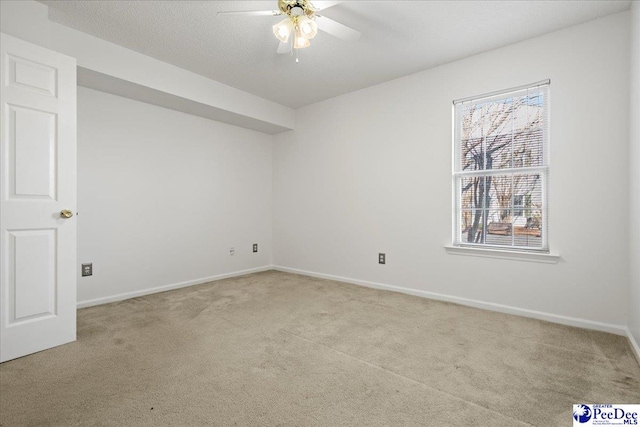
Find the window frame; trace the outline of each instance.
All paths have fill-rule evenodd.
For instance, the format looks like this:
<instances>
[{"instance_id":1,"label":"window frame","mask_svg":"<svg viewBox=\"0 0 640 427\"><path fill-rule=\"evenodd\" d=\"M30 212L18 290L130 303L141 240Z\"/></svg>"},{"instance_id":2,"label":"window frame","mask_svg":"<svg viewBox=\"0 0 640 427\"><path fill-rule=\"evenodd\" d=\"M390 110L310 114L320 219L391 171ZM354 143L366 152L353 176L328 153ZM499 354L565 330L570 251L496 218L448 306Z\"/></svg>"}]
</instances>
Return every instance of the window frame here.
<instances>
[{"instance_id":1,"label":"window frame","mask_svg":"<svg viewBox=\"0 0 640 427\"><path fill-rule=\"evenodd\" d=\"M476 252L489 251L493 253L504 254L514 253L544 255L550 254L549 241L549 223L548 188L551 165L550 158L550 79L539 82L456 100L452 104L452 184L453 192L452 245L447 247L448 252L458 254L472 254ZM512 163L509 168L475 170L467 171L462 170L462 146L461 135L462 117L459 112L463 104L473 103L477 104L508 98L530 90L542 91L544 95L543 100L542 155L542 164L538 166L515 167ZM541 247L520 246L515 244L515 231L512 218L512 245L506 245L483 243L470 243L463 241L461 219L463 211L461 193L462 179L477 176L501 175L514 177L521 174L539 174L540 178L542 208L541 213ZM510 212L512 217L516 209L514 202L514 191L512 187ZM485 216L489 213L489 208L482 208ZM524 212L527 208L518 206Z\"/></svg>"}]
</instances>

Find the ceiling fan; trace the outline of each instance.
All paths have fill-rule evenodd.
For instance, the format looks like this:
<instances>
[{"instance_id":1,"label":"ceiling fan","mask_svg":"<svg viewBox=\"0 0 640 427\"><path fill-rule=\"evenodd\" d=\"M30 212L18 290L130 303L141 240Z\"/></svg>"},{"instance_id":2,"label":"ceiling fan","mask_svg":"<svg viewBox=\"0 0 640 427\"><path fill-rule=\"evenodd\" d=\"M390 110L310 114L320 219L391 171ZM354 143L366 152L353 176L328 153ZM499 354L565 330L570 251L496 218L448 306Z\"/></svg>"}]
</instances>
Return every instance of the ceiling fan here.
<instances>
[{"instance_id":1,"label":"ceiling fan","mask_svg":"<svg viewBox=\"0 0 640 427\"><path fill-rule=\"evenodd\" d=\"M341 2L337 1L314 1L313 3L309 0L278 0L278 10L252 11L238 11L218 12L218 14L264 16L286 16L283 20L273 26L273 33L280 43L276 51L281 54L288 53L310 46L310 40L314 38L318 29L338 38L348 41L356 40L361 36L360 32L317 13Z\"/></svg>"}]
</instances>

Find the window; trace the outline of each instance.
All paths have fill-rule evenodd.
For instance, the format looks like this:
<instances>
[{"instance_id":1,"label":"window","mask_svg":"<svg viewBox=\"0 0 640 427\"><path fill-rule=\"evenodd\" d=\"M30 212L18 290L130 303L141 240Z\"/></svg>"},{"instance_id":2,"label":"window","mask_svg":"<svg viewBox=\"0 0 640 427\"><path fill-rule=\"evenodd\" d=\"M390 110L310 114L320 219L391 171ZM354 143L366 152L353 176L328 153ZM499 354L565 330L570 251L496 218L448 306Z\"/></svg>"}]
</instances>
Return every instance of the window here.
<instances>
[{"instance_id":1,"label":"window","mask_svg":"<svg viewBox=\"0 0 640 427\"><path fill-rule=\"evenodd\" d=\"M463 246L548 252L547 235L547 204L546 193L549 169L548 154L549 150L548 127L549 81L528 86L454 102L454 150L455 154L453 175L455 184L454 245Z\"/></svg>"}]
</instances>

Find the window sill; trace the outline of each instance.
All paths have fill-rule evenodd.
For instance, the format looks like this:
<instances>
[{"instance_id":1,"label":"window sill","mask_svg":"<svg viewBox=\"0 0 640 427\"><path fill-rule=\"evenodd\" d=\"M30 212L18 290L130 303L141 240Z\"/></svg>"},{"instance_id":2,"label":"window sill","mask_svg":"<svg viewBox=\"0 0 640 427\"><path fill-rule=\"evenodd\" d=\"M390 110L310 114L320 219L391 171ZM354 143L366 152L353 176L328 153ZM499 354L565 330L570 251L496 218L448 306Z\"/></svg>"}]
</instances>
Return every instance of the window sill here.
<instances>
[{"instance_id":1,"label":"window sill","mask_svg":"<svg viewBox=\"0 0 640 427\"><path fill-rule=\"evenodd\" d=\"M455 255L476 256L503 259L508 259L522 261L555 264L560 260L560 255L556 253L551 253L531 252L504 250L489 248L483 248L459 246L448 245L444 247L448 254Z\"/></svg>"}]
</instances>

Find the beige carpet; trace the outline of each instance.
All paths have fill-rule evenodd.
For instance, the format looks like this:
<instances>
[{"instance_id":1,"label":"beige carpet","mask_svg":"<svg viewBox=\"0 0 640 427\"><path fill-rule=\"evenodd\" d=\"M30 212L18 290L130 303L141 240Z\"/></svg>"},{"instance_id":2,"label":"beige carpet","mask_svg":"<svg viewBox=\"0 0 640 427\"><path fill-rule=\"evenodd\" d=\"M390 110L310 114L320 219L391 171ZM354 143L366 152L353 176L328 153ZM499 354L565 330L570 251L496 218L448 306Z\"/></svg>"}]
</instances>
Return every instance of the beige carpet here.
<instances>
[{"instance_id":1,"label":"beige carpet","mask_svg":"<svg viewBox=\"0 0 640 427\"><path fill-rule=\"evenodd\" d=\"M640 403L640 369L625 337L585 330L335 282L271 271L78 311L78 341L0 365L0 425L5 426L186 426L190 425L245 426L418 426L571 426L573 403Z\"/></svg>"}]
</instances>

